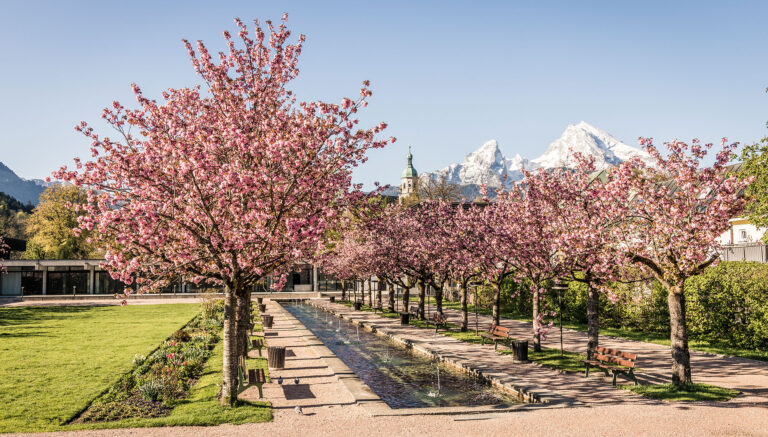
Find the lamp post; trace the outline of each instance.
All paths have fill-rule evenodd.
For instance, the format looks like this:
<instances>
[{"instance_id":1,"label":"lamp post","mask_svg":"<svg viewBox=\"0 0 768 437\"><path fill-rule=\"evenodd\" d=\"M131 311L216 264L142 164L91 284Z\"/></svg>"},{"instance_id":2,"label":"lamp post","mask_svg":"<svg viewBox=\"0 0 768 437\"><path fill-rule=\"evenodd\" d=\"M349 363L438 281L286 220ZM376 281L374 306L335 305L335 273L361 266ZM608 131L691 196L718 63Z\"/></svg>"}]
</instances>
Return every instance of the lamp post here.
<instances>
[{"instance_id":1,"label":"lamp post","mask_svg":"<svg viewBox=\"0 0 768 437\"><path fill-rule=\"evenodd\" d=\"M470 283L474 288L474 296L475 318L475 334L479 336L478 319L478 287L483 283L480 281L474 281Z\"/></svg>"},{"instance_id":2,"label":"lamp post","mask_svg":"<svg viewBox=\"0 0 768 437\"><path fill-rule=\"evenodd\" d=\"M371 279L372 285L373 285L371 293L373 293L373 289L375 289L376 293L376 298L378 302L378 305L373 305L373 298L371 303L374 308L374 314L381 305L381 298L379 288L379 284L378 277L374 275Z\"/></svg>"},{"instance_id":3,"label":"lamp post","mask_svg":"<svg viewBox=\"0 0 768 437\"><path fill-rule=\"evenodd\" d=\"M559 307L558 314L559 319L560 341L561 357L564 355L563 338L562 313L563 309L562 295L563 291L568 289L568 285L564 283L558 278L552 288L558 291L558 303Z\"/></svg>"}]
</instances>

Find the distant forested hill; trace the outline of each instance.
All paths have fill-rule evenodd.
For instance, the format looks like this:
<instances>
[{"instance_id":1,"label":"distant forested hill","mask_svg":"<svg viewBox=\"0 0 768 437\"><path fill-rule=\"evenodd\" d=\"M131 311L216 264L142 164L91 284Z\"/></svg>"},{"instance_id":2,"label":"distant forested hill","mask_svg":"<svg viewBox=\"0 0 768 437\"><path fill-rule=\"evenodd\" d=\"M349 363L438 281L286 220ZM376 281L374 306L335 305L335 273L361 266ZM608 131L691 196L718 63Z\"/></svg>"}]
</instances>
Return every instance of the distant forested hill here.
<instances>
[{"instance_id":1,"label":"distant forested hill","mask_svg":"<svg viewBox=\"0 0 768 437\"><path fill-rule=\"evenodd\" d=\"M0 191L0 237L8 237L22 239L26 239L26 222L34 207L29 203L24 204L15 198Z\"/></svg>"},{"instance_id":2,"label":"distant forested hill","mask_svg":"<svg viewBox=\"0 0 768 437\"><path fill-rule=\"evenodd\" d=\"M4 164L0 161L0 191L26 204L28 202L37 205L40 195L45 189L44 183L40 181L27 180L20 177Z\"/></svg>"}]
</instances>

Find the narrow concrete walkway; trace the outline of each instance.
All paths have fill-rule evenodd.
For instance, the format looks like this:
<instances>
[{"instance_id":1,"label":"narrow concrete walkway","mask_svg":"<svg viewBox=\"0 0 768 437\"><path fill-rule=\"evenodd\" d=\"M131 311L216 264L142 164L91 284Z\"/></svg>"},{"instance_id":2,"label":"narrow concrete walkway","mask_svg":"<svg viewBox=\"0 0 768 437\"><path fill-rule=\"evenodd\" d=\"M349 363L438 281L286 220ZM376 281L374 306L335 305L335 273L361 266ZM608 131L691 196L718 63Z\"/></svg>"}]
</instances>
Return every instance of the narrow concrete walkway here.
<instances>
[{"instance_id":1,"label":"narrow concrete walkway","mask_svg":"<svg viewBox=\"0 0 768 437\"><path fill-rule=\"evenodd\" d=\"M307 338L312 335L304 326L299 323L278 304L267 300L267 313L274 316L273 328L264 329L265 339L268 346L286 346L286 360L284 369L269 369L269 375L271 381L263 386L264 399L270 401L273 407L273 413L276 417L286 415L292 419L302 415L310 416L317 414L339 414L342 406L351 406L355 404L355 399L326 364L322 357L316 354ZM241 395L244 399L258 400L258 389L254 387L246 390ZM258 356L258 350L250 351L250 356ZM298 405L304 414L299 414L294 410ZM262 352L264 356L268 355L265 348ZM277 382L282 378L282 384Z\"/></svg>"}]
</instances>

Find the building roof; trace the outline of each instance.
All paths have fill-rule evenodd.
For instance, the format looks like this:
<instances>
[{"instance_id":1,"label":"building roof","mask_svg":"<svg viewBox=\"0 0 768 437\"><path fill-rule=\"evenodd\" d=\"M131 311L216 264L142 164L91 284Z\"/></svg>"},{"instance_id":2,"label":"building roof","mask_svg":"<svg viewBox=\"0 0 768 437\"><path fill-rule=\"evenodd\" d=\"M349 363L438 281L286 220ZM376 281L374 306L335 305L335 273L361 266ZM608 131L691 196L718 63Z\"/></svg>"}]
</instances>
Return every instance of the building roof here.
<instances>
[{"instance_id":1,"label":"building roof","mask_svg":"<svg viewBox=\"0 0 768 437\"><path fill-rule=\"evenodd\" d=\"M402 174L402 178L414 178L418 177L418 173L417 172L413 166L412 161L413 156L410 149L410 145L409 148L409 152L407 156L407 166L405 170L404 170Z\"/></svg>"}]
</instances>

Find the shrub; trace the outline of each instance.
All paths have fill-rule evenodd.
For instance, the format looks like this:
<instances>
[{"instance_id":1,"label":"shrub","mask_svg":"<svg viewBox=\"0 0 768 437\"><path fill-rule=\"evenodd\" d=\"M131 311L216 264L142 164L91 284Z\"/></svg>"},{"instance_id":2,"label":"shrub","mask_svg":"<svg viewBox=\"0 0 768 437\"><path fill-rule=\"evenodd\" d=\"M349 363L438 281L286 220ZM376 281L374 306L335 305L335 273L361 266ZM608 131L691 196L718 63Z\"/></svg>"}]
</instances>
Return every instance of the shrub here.
<instances>
[{"instance_id":1,"label":"shrub","mask_svg":"<svg viewBox=\"0 0 768 437\"><path fill-rule=\"evenodd\" d=\"M150 379L145 382L137 387L137 390L143 399L153 402L157 401L160 397L164 389L163 383L161 381L154 379Z\"/></svg>"},{"instance_id":2,"label":"shrub","mask_svg":"<svg viewBox=\"0 0 768 437\"><path fill-rule=\"evenodd\" d=\"M191 341L191 336L186 330L180 329L173 333L172 338L173 341L181 343Z\"/></svg>"},{"instance_id":3,"label":"shrub","mask_svg":"<svg viewBox=\"0 0 768 437\"><path fill-rule=\"evenodd\" d=\"M692 336L704 337L719 340L741 348L768 350L768 265L754 262L723 262L706 270L701 275L689 279L686 283L685 289L688 300L688 326Z\"/></svg>"}]
</instances>

